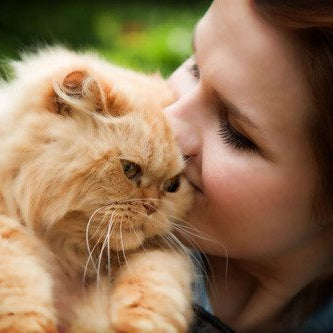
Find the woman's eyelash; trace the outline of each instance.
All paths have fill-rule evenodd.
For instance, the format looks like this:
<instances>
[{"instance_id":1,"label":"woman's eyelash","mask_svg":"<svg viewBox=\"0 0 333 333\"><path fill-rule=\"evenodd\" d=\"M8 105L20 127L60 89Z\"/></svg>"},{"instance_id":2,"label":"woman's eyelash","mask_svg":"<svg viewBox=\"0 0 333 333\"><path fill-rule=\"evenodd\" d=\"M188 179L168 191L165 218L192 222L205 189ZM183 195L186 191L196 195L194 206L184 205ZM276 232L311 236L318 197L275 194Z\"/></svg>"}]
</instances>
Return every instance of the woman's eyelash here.
<instances>
[{"instance_id":1,"label":"woman's eyelash","mask_svg":"<svg viewBox=\"0 0 333 333\"><path fill-rule=\"evenodd\" d=\"M258 147L249 139L240 133L232 127L228 121L221 120L221 122L219 130L219 134L222 138L224 143L231 145L234 149L243 151L254 152L258 151Z\"/></svg>"},{"instance_id":2,"label":"woman's eyelash","mask_svg":"<svg viewBox=\"0 0 333 333\"><path fill-rule=\"evenodd\" d=\"M194 78L199 79L200 79L200 73L197 63L194 62L189 68L189 71Z\"/></svg>"}]
</instances>

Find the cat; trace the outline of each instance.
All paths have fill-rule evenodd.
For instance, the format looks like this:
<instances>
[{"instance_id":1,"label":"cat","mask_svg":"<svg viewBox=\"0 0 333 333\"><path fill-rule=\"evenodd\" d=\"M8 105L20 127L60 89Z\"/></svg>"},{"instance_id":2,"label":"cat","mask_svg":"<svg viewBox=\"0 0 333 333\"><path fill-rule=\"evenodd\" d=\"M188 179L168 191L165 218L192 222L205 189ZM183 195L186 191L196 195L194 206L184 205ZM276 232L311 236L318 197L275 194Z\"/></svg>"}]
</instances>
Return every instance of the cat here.
<instances>
[{"instance_id":1,"label":"cat","mask_svg":"<svg viewBox=\"0 0 333 333\"><path fill-rule=\"evenodd\" d=\"M61 47L49 47L32 54L23 55L21 60L12 62L14 79L0 85L0 332L123 332L186 332L192 319L191 303L192 265L185 253L176 249L177 240L172 232L177 219L184 219L192 204L192 188L183 175L184 163L182 155L161 110L175 99L165 81L157 75L142 74L110 64L96 55L71 51Z\"/></svg>"}]
</instances>

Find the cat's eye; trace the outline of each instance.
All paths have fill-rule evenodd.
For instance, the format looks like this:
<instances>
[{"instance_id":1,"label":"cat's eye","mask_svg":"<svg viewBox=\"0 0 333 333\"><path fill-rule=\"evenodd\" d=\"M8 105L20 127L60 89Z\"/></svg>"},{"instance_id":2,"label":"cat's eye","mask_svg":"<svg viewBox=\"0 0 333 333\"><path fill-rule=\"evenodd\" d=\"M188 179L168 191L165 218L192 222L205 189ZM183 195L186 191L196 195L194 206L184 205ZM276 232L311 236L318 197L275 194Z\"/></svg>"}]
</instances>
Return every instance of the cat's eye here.
<instances>
[{"instance_id":1,"label":"cat's eye","mask_svg":"<svg viewBox=\"0 0 333 333\"><path fill-rule=\"evenodd\" d=\"M123 170L124 173L127 178L131 180L138 181L139 181L142 174L142 170L140 166L137 164L133 162L127 160L121 159L123 160L120 160Z\"/></svg>"},{"instance_id":2,"label":"cat's eye","mask_svg":"<svg viewBox=\"0 0 333 333\"><path fill-rule=\"evenodd\" d=\"M170 192L172 193L176 192L179 188L180 184L180 176L178 175L168 180L164 183L164 191Z\"/></svg>"}]
</instances>

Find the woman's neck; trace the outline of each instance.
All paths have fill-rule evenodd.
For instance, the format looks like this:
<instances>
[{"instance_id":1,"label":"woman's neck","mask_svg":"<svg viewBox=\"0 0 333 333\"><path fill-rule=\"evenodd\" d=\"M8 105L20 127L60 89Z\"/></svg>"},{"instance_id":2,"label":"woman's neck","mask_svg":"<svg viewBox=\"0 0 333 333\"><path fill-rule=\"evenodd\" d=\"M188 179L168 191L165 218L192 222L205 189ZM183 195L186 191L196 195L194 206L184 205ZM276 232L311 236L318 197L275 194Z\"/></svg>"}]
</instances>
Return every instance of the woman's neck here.
<instances>
[{"instance_id":1,"label":"woman's neck","mask_svg":"<svg viewBox=\"0 0 333 333\"><path fill-rule=\"evenodd\" d=\"M211 301L215 314L232 327L238 331L252 331L259 332L263 326L272 324L277 317L297 294L314 280L328 273L332 263L333 252L332 247L333 235L332 230L327 230L292 252L277 258L267 258L259 260L229 260L227 280L225 276L226 259L217 257L209 257L209 262L212 271L210 291Z\"/></svg>"}]
</instances>

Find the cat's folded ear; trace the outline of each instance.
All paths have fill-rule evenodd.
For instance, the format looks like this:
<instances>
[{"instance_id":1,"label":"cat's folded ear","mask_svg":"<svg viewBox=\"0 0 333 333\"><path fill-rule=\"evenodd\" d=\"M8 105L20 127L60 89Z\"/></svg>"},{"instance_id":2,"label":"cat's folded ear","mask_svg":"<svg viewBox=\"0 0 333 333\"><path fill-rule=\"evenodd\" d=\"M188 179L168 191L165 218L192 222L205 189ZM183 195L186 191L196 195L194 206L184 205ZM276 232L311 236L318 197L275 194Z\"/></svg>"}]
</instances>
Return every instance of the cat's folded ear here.
<instances>
[{"instance_id":1,"label":"cat's folded ear","mask_svg":"<svg viewBox=\"0 0 333 333\"><path fill-rule=\"evenodd\" d=\"M87 114L97 113L106 116L122 116L130 111L129 105L126 98L112 89L109 83L104 82L101 80L97 80L85 71L78 70L71 72L64 77L61 83L55 83L53 86L53 90L51 107L51 111L60 114L64 116L69 115L76 111L80 111Z\"/></svg>"},{"instance_id":2,"label":"cat's folded ear","mask_svg":"<svg viewBox=\"0 0 333 333\"><path fill-rule=\"evenodd\" d=\"M85 71L73 71L65 76L62 82L54 84L53 88L54 90L54 94L52 111L65 116L70 114L75 111L96 112L101 114L105 113L106 101L105 93L101 85Z\"/></svg>"}]
</instances>

